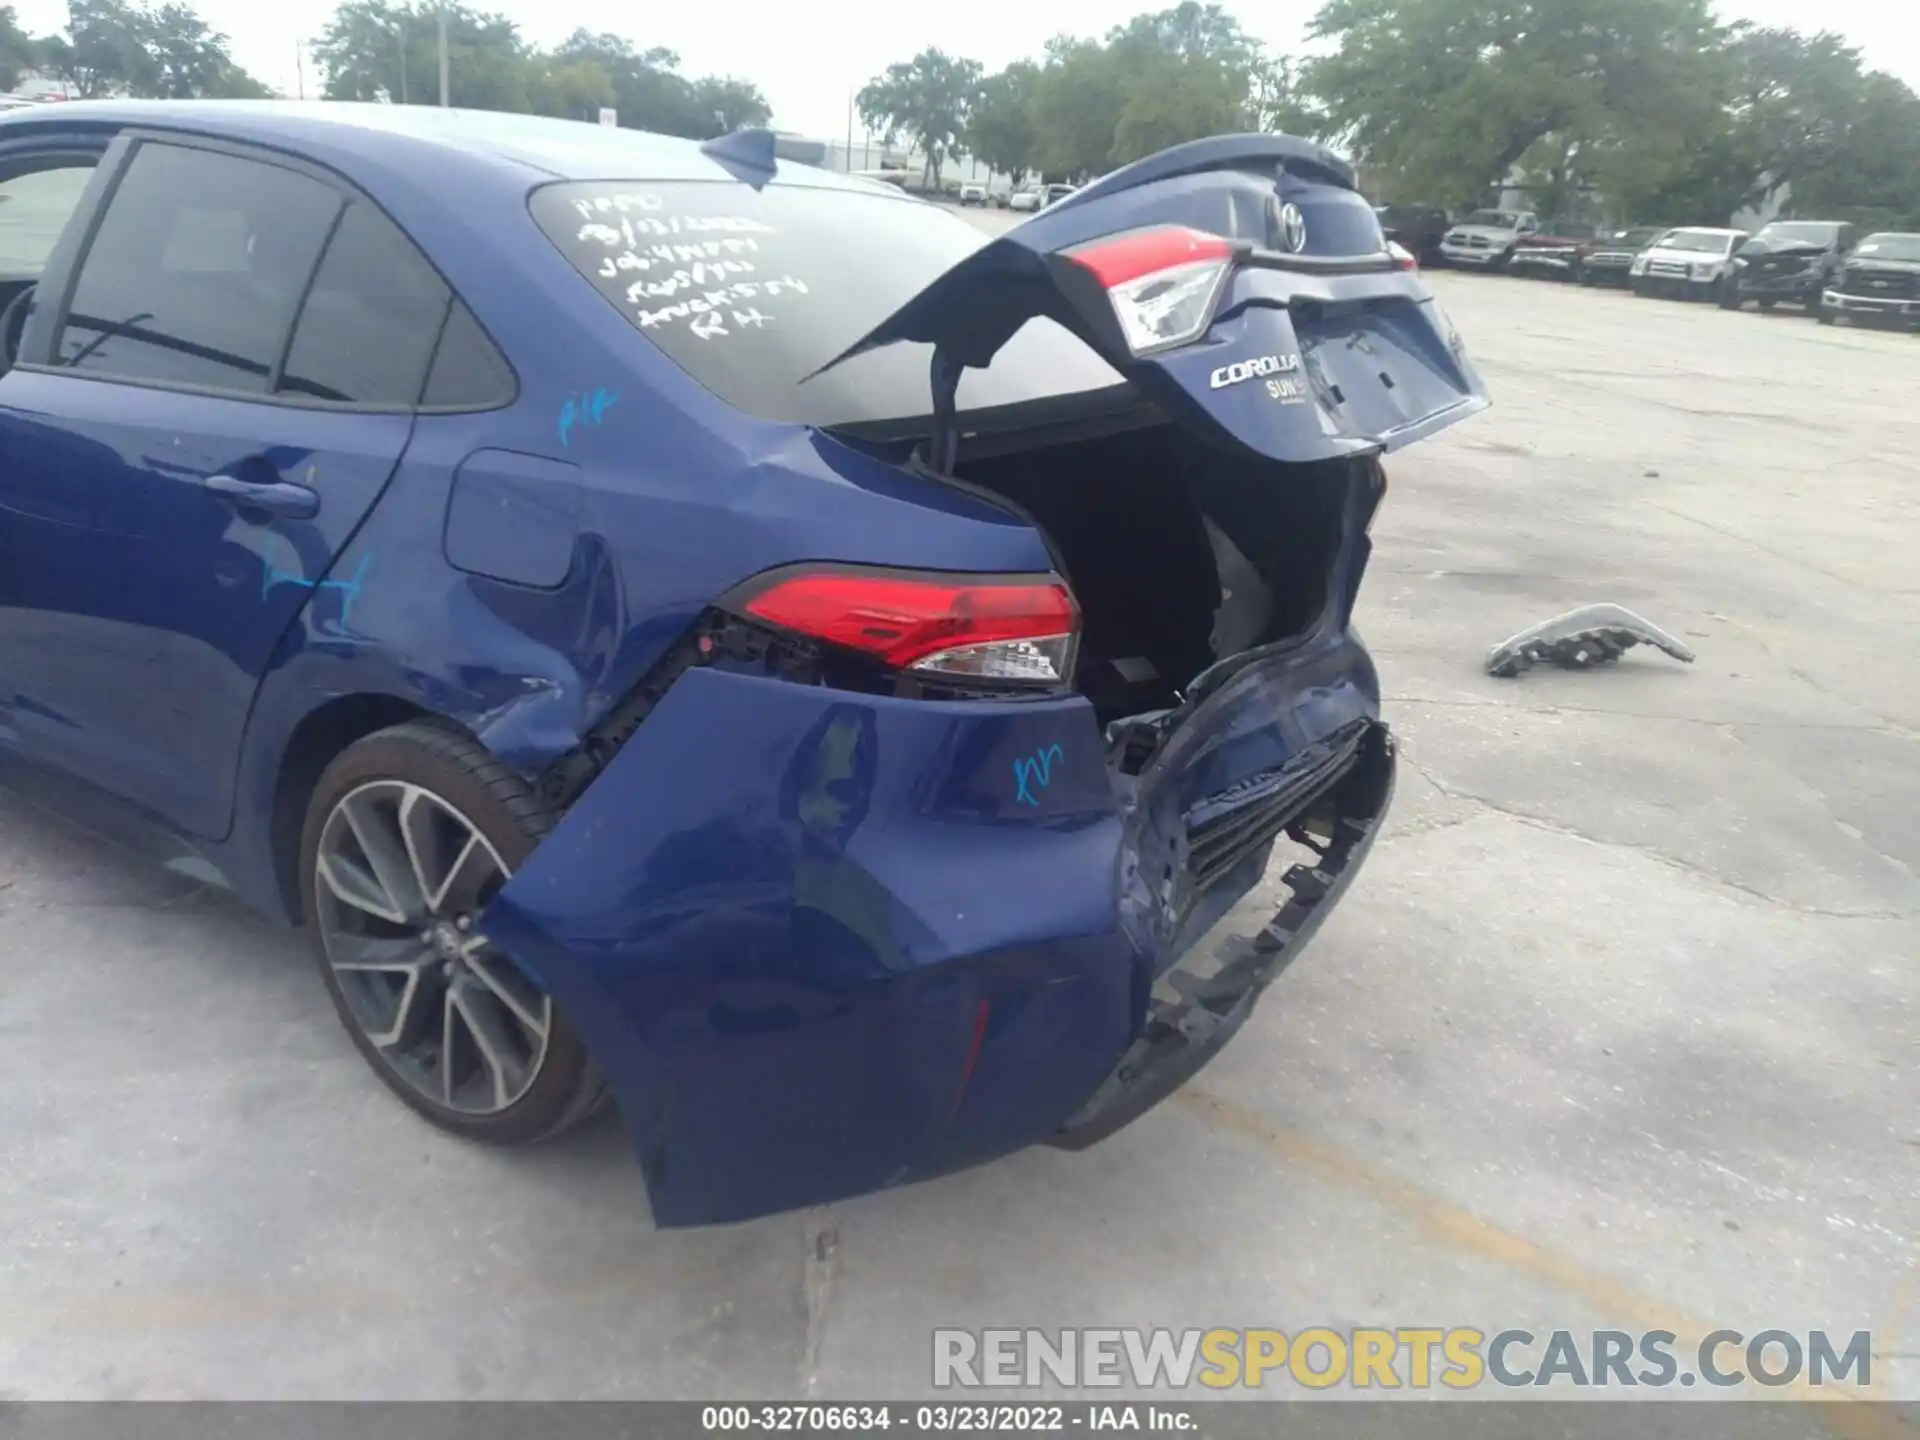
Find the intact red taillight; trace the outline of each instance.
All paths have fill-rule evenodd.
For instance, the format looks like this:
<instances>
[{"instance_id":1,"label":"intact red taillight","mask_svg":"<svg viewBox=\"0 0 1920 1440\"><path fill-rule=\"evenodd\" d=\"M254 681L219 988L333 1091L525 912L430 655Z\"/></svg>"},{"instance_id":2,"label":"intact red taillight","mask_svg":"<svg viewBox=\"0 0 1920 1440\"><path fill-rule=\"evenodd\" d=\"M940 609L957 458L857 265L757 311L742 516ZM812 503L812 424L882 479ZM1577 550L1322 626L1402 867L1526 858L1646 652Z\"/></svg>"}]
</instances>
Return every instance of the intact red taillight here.
<instances>
[{"instance_id":1,"label":"intact red taillight","mask_svg":"<svg viewBox=\"0 0 1920 1440\"><path fill-rule=\"evenodd\" d=\"M919 577L845 569L803 571L775 579L738 607L759 620L838 646L867 653L892 668L965 679L1064 683L1070 677L1078 626L1077 608L1065 584L1056 577Z\"/></svg>"},{"instance_id":2,"label":"intact red taillight","mask_svg":"<svg viewBox=\"0 0 1920 1440\"><path fill-rule=\"evenodd\" d=\"M1408 250L1396 241L1388 241L1388 251L1398 269L1409 271L1418 271L1417 258Z\"/></svg>"},{"instance_id":3,"label":"intact red taillight","mask_svg":"<svg viewBox=\"0 0 1920 1440\"><path fill-rule=\"evenodd\" d=\"M1224 238L1186 227L1169 225L1145 228L1098 240L1066 251L1068 258L1091 274L1105 289L1128 346L1136 356L1174 347L1196 340L1208 327L1220 292L1232 267L1236 247Z\"/></svg>"}]
</instances>

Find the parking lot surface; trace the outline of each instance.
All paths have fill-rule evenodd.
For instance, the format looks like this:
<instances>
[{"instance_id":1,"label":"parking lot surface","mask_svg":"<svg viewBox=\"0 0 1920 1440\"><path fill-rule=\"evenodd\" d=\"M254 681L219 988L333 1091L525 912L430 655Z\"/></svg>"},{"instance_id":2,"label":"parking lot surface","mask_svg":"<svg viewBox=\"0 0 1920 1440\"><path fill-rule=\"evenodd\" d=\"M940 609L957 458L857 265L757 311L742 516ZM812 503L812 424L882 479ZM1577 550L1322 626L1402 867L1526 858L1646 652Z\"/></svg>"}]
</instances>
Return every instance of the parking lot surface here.
<instances>
[{"instance_id":1,"label":"parking lot surface","mask_svg":"<svg viewBox=\"0 0 1920 1440\"><path fill-rule=\"evenodd\" d=\"M933 1326L1432 1326L1874 1331L1876 1391L1920 1397L1920 804L1920 340L1495 277L1432 277L1495 394L1492 412L1394 460L1359 622L1379 662L1405 759L1391 827L1341 909L1223 1057L1171 1102L1084 1155L1038 1150L939 1182L728 1229L660 1234L612 1116L553 1147L502 1155L439 1136L392 1099L348 1046L297 939L14 800L0 806L0 1398L914 1396L928 1391ZM1698 650L1691 668L1642 649L1609 671L1490 680L1478 668L1490 643L1568 607L1602 599L1633 607Z\"/></svg>"}]
</instances>

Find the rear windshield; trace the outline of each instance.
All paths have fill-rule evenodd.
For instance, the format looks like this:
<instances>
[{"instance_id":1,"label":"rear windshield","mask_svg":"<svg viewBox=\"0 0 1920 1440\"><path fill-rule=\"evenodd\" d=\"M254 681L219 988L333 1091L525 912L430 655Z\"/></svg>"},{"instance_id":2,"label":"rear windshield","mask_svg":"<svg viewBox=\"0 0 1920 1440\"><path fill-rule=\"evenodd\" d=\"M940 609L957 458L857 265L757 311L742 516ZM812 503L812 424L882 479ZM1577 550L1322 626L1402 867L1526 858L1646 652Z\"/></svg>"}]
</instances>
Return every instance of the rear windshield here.
<instances>
[{"instance_id":1,"label":"rear windshield","mask_svg":"<svg viewBox=\"0 0 1920 1440\"><path fill-rule=\"evenodd\" d=\"M1901 261L1920 262L1920 234L1883 233L1870 236L1858 246L1855 253L1859 256Z\"/></svg>"},{"instance_id":2,"label":"rear windshield","mask_svg":"<svg viewBox=\"0 0 1920 1440\"><path fill-rule=\"evenodd\" d=\"M535 191L530 205L537 224L577 270L647 338L705 387L741 410L766 419L832 426L915 420L930 414L929 346L897 345L863 356L809 380L808 376L860 339L940 275L979 249L990 237L961 217L937 206L893 194L776 183L756 190L742 183L612 181L553 184ZM987 371L966 371L958 398L964 412L1112 389L1121 377L1077 338L1050 320L1034 319L1003 349Z\"/></svg>"}]
</instances>

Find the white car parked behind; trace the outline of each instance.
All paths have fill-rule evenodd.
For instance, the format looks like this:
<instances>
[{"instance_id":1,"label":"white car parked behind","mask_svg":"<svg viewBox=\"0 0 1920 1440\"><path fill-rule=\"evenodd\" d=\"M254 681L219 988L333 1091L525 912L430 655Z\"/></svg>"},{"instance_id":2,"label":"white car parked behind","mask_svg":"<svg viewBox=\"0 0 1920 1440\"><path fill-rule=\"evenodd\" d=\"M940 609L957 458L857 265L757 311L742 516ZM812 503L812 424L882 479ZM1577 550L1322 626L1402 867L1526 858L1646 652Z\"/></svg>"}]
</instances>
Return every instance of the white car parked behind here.
<instances>
[{"instance_id":1,"label":"white car parked behind","mask_svg":"<svg viewBox=\"0 0 1920 1440\"><path fill-rule=\"evenodd\" d=\"M1686 299L1704 300L1713 298L1726 273L1735 248L1748 237L1744 231L1711 227L1680 227L1660 237L1634 258L1630 268L1630 285L1636 295L1674 294Z\"/></svg>"}]
</instances>

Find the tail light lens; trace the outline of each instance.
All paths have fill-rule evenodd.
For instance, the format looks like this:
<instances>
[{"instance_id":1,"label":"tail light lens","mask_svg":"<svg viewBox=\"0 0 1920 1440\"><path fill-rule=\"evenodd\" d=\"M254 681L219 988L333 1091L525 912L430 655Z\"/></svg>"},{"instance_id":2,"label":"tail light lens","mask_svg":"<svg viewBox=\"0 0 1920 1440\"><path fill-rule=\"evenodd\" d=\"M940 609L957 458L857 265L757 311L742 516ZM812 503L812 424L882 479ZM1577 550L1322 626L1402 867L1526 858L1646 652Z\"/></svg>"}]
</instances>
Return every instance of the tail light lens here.
<instances>
[{"instance_id":1,"label":"tail light lens","mask_svg":"<svg viewBox=\"0 0 1920 1440\"><path fill-rule=\"evenodd\" d=\"M1057 576L923 577L846 569L804 571L775 577L734 607L766 623L869 655L894 669L956 679L1063 683L1070 679L1078 632L1078 612L1068 588Z\"/></svg>"},{"instance_id":2,"label":"tail light lens","mask_svg":"<svg viewBox=\"0 0 1920 1440\"><path fill-rule=\"evenodd\" d=\"M1067 251L1066 257L1093 275L1104 287L1130 351L1137 356L1190 343L1205 332L1234 259L1235 245L1219 236L1181 226L1155 226L1108 237Z\"/></svg>"},{"instance_id":3,"label":"tail light lens","mask_svg":"<svg viewBox=\"0 0 1920 1440\"><path fill-rule=\"evenodd\" d=\"M1388 252L1398 269L1409 271L1417 271L1419 267L1416 257L1397 241L1388 241Z\"/></svg>"}]
</instances>

